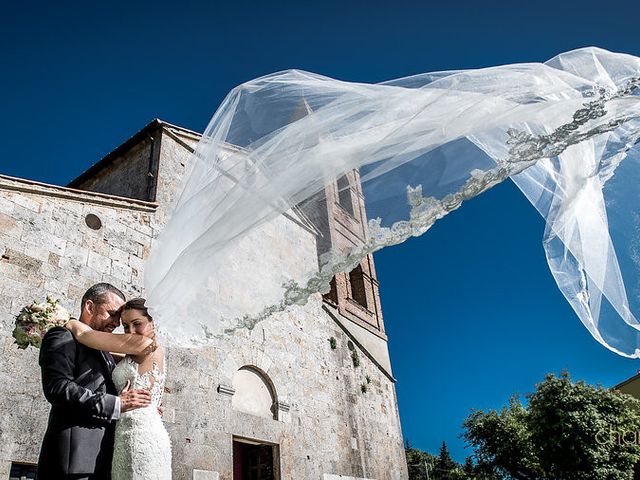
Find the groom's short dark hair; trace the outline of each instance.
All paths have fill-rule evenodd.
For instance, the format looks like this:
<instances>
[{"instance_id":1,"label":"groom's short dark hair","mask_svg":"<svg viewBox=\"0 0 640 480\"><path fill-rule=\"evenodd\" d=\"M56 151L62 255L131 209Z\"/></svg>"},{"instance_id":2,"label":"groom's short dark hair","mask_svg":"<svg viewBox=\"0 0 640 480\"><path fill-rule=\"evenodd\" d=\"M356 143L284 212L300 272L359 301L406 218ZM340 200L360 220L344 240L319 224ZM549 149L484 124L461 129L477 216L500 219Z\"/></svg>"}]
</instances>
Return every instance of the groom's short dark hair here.
<instances>
[{"instance_id":1,"label":"groom's short dark hair","mask_svg":"<svg viewBox=\"0 0 640 480\"><path fill-rule=\"evenodd\" d=\"M123 292L114 286L108 283L97 283L89 288L85 293L82 298L81 305L81 309L83 309L86 302L90 300L96 304L100 304L105 303L106 297L109 293L113 293L119 297L124 301L126 301L125 294L124 296Z\"/></svg>"}]
</instances>

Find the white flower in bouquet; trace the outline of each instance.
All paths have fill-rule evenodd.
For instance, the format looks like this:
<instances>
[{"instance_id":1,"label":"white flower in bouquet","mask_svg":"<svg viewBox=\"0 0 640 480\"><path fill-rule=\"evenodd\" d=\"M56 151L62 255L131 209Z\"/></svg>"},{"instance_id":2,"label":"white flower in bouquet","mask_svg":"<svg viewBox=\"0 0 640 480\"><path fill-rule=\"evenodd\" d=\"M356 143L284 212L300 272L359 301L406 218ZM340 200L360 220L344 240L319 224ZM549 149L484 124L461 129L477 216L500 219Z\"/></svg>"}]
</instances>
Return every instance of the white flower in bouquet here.
<instances>
[{"instance_id":1,"label":"white flower in bouquet","mask_svg":"<svg viewBox=\"0 0 640 480\"><path fill-rule=\"evenodd\" d=\"M16 317L13 335L18 348L25 349L30 345L40 349L42 339L48 330L56 326L63 326L71 318L67 310L59 304L59 301L48 295L45 302L34 302L30 305L22 308L20 312Z\"/></svg>"}]
</instances>

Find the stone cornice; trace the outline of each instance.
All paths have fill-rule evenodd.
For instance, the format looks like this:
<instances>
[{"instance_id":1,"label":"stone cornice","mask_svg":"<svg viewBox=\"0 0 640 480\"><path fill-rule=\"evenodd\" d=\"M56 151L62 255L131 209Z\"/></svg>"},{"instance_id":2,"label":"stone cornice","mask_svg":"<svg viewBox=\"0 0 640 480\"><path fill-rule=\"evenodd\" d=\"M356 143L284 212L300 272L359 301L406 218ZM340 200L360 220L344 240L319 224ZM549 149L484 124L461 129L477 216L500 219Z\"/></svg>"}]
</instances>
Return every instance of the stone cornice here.
<instances>
[{"instance_id":1,"label":"stone cornice","mask_svg":"<svg viewBox=\"0 0 640 480\"><path fill-rule=\"evenodd\" d=\"M87 203L107 207L148 212L154 212L159 205L154 202L150 202L94 192L53 185L30 180L13 177L0 174L0 190L11 191L64 199L83 203Z\"/></svg>"}]
</instances>

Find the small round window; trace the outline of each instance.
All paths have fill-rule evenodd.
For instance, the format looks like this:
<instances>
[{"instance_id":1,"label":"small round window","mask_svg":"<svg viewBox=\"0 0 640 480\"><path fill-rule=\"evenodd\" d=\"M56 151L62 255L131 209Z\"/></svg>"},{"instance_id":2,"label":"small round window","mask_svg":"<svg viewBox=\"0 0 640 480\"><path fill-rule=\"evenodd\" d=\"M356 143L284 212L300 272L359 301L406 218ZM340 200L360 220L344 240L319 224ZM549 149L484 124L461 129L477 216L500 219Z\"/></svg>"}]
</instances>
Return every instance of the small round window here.
<instances>
[{"instance_id":1,"label":"small round window","mask_svg":"<svg viewBox=\"0 0 640 480\"><path fill-rule=\"evenodd\" d=\"M98 230L102 227L102 223L99 217L94 214L88 214L85 218L85 222L88 227L94 230Z\"/></svg>"}]
</instances>

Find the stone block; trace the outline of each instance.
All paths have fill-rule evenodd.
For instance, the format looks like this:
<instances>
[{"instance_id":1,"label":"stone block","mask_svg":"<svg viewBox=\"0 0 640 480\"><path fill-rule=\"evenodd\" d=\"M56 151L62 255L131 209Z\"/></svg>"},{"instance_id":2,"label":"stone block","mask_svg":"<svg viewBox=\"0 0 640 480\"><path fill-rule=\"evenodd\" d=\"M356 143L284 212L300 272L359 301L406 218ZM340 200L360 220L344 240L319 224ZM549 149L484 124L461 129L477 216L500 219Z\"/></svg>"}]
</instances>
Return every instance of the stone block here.
<instances>
[{"instance_id":1,"label":"stone block","mask_svg":"<svg viewBox=\"0 0 640 480\"><path fill-rule=\"evenodd\" d=\"M194 469L193 471L193 475L192 479L195 480L219 480L220 478L219 473L214 471L210 471Z\"/></svg>"},{"instance_id":2,"label":"stone block","mask_svg":"<svg viewBox=\"0 0 640 480\"><path fill-rule=\"evenodd\" d=\"M127 264L116 261L111 262L111 275L115 277L124 282L129 283L131 282L132 273L132 269Z\"/></svg>"},{"instance_id":3,"label":"stone block","mask_svg":"<svg viewBox=\"0 0 640 480\"><path fill-rule=\"evenodd\" d=\"M100 235L86 233L82 235L81 246L97 254L112 258L109 245L105 239Z\"/></svg>"},{"instance_id":4,"label":"stone block","mask_svg":"<svg viewBox=\"0 0 640 480\"><path fill-rule=\"evenodd\" d=\"M4 261L0 261L0 276L4 276L6 279L10 279L20 283L28 288L40 288L44 282L44 278L36 272L23 268L18 265Z\"/></svg>"},{"instance_id":5,"label":"stone block","mask_svg":"<svg viewBox=\"0 0 640 480\"><path fill-rule=\"evenodd\" d=\"M99 273L104 275L110 273L111 269L111 264L112 262L110 258L98 254L94 252L89 252L87 266Z\"/></svg>"},{"instance_id":6,"label":"stone block","mask_svg":"<svg viewBox=\"0 0 640 480\"><path fill-rule=\"evenodd\" d=\"M144 263L142 259L138 256L133 254L129 256L128 261L128 265L133 269L140 273L144 270ZM122 262L125 263L127 262Z\"/></svg>"},{"instance_id":7,"label":"stone block","mask_svg":"<svg viewBox=\"0 0 640 480\"><path fill-rule=\"evenodd\" d=\"M59 267L59 263L61 258L61 256L55 253L51 252L50 252L47 260L50 265L54 266Z\"/></svg>"},{"instance_id":8,"label":"stone block","mask_svg":"<svg viewBox=\"0 0 640 480\"><path fill-rule=\"evenodd\" d=\"M135 283L141 281L141 279L136 277L132 277L132 283L129 287L127 292L130 297L144 297L144 291L143 286L139 283Z\"/></svg>"},{"instance_id":9,"label":"stone block","mask_svg":"<svg viewBox=\"0 0 640 480\"><path fill-rule=\"evenodd\" d=\"M9 215L13 214L15 206L15 202L14 202L12 197L9 193L4 191L0 191L0 213Z\"/></svg>"},{"instance_id":10,"label":"stone block","mask_svg":"<svg viewBox=\"0 0 640 480\"><path fill-rule=\"evenodd\" d=\"M61 259L60 266L63 268L72 264L75 266L82 266L87 265L88 260L90 253L95 256L96 254L81 246L67 241L63 257Z\"/></svg>"},{"instance_id":11,"label":"stone block","mask_svg":"<svg viewBox=\"0 0 640 480\"><path fill-rule=\"evenodd\" d=\"M66 240L53 234L46 234L46 231L29 229L30 230L24 230L20 238L21 242L39 247L46 248L50 251L59 255L63 255L66 247Z\"/></svg>"},{"instance_id":12,"label":"stone block","mask_svg":"<svg viewBox=\"0 0 640 480\"><path fill-rule=\"evenodd\" d=\"M22 207L37 213L40 213L42 205L42 201L35 198L31 198L30 196L26 195L16 195L14 198L16 205L20 205Z\"/></svg>"},{"instance_id":13,"label":"stone block","mask_svg":"<svg viewBox=\"0 0 640 480\"><path fill-rule=\"evenodd\" d=\"M116 261L120 262L124 264L128 264L129 262L130 253L128 250L124 250L117 248L113 246L109 246L109 251L108 256L112 261Z\"/></svg>"},{"instance_id":14,"label":"stone block","mask_svg":"<svg viewBox=\"0 0 640 480\"><path fill-rule=\"evenodd\" d=\"M48 292L63 292L67 291L68 287L68 282L61 279L55 278L47 278L44 283L44 290Z\"/></svg>"},{"instance_id":15,"label":"stone block","mask_svg":"<svg viewBox=\"0 0 640 480\"><path fill-rule=\"evenodd\" d=\"M22 228L18 221L12 217L8 214L0 212L0 231L9 237L16 239L20 238L22 232Z\"/></svg>"},{"instance_id":16,"label":"stone block","mask_svg":"<svg viewBox=\"0 0 640 480\"><path fill-rule=\"evenodd\" d=\"M33 245L24 245L24 254L37 259L43 262L48 262L51 254L51 252L46 248Z\"/></svg>"},{"instance_id":17,"label":"stone block","mask_svg":"<svg viewBox=\"0 0 640 480\"><path fill-rule=\"evenodd\" d=\"M81 298L89 287L97 282L86 280L85 279L83 285L78 285L73 283L69 284L66 294L67 297L76 301L77 310L79 310ZM77 281L82 279L78 278L74 278L74 282L79 282Z\"/></svg>"},{"instance_id":18,"label":"stone block","mask_svg":"<svg viewBox=\"0 0 640 480\"><path fill-rule=\"evenodd\" d=\"M153 236L153 231L152 227L144 222L141 216L133 216L128 218L129 222L125 222L128 230L128 236L137 241L143 243L147 243L149 239Z\"/></svg>"},{"instance_id":19,"label":"stone block","mask_svg":"<svg viewBox=\"0 0 640 480\"><path fill-rule=\"evenodd\" d=\"M82 243L81 234L78 223L72 220L68 213L61 213L64 219L55 224L52 230L55 235L68 241L79 245Z\"/></svg>"},{"instance_id":20,"label":"stone block","mask_svg":"<svg viewBox=\"0 0 640 480\"><path fill-rule=\"evenodd\" d=\"M10 473L11 465L12 462L8 461L0 461L0 478L9 478Z\"/></svg>"},{"instance_id":21,"label":"stone block","mask_svg":"<svg viewBox=\"0 0 640 480\"><path fill-rule=\"evenodd\" d=\"M68 201L63 204L62 208L67 211L79 216L85 213L85 209L88 207L89 209L94 208L93 206L89 207L82 202L76 201Z\"/></svg>"},{"instance_id":22,"label":"stone block","mask_svg":"<svg viewBox=\"0 0 640 480\"><path fill-rule=\"evenodd\" d=\"M5 263L11 264L21 268L28 271L38 271L42 265L43 261L32 257L25 253L19 252L11 248L5 248L4 254L2 256L1 260Z\"/></svg>"},{"instance_id":23,"label":"stone block","mask_svg":"<svg viewBox=\"0 0 640 480\"><path fill-rule=\"evenodd\" d=\"M110 223L103 223L103 228L105 228L104 238L110 247L114 247L124 251L135 251L136 246L134 241L127 237L126 232L127 231L126 227L119 222L111 219L107 219L104 221Z\"/></svg>"}]
</instances>

